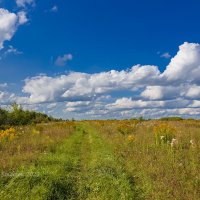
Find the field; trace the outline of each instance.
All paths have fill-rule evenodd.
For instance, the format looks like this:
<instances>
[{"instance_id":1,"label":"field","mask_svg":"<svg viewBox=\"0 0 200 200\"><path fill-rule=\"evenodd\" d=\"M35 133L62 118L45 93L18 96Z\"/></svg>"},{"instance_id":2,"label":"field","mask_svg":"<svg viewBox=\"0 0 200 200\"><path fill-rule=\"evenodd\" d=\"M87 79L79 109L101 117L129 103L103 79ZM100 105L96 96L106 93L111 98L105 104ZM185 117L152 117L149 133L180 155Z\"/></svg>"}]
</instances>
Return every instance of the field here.
<instances>
[{"instance_id":1,"label":"field","mask_svg":"<svg viewBox=\"0 0 200 200\"><path fill-rule=\"evenodd\" d=\"M200 121L196 120L174 120L170 121L160 120L123 120L119 121L115 120L105 120L103 121L81 121L53 122L34 125L21 126L10 128L0 132L0 199L5 200L15 199L18 200L24 199L31 200L78 199L82 200L86 199L91 200L127 200L131 199L140 200L165 200L169 199L184 200L200 200Z\"/></svg>"}]
</instances>

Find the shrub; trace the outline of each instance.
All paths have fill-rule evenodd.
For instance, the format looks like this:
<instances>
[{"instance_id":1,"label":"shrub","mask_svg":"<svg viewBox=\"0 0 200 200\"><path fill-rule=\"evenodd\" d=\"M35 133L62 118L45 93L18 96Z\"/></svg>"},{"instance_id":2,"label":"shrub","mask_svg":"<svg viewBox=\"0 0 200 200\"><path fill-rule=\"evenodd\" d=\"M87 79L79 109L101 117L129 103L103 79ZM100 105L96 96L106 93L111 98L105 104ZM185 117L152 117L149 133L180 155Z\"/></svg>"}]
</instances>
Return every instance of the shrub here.
<instances>
[{"instance_id":1,"label":"shrub","mask_svg":"<svg viewBox=\"0 0 200 200\"><path fill-rule=\"evenodd\" d=\"M3 110L5 109L0 108L0 129L5 129L10 126L17 126L33 124L40 123L46 123L52 121L59 121L58 119L54 119L54 118L42 113L36 112L35 111L23 110L20 106L15 103L12 106L12 108L8 110Z\"/></svg>"}]
</instances>

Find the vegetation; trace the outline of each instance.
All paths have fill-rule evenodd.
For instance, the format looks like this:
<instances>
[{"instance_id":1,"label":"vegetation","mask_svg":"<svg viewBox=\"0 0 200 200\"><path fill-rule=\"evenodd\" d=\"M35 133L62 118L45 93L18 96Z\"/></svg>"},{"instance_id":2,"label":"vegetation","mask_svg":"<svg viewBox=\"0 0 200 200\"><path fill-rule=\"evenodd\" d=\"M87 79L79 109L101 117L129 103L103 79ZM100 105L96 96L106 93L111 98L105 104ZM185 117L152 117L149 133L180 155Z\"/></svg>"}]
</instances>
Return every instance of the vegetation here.
<instances>
[{"instance_id":1,"label":"vegetation","mask_svg":"<svg viewBox=\"0 0 200 200\"><path fill-rule=\"evenodd\" d=\"M200 196L200 170L199 166L200 134L200 121L196 120L141 120L133 119L131 120L80 121L54 122L8 127L0 132L0 199L35 199L71 199L82 200L86 199L90 200L97 199L101 200L108 199L114 200L119 199L153 200L155 199L164 200L168 199L193 200L198 200Z\"/></svg>"},{"instance_id":2,"label":"vegetation","mask_svg":"<svg viewBox=\"0 0 200 200\"><path fill-rule=\"evenodd\" d=\"M126 135L117 133L117 125L121 124L118 120L111 123L106 121L102 122L99 121L95 122L95 126L104 139L114 145L115 149L115 154L124 164L125 169L134 179L136 186L139 187L145 199L175 199L186 200L191 199L193 200L200 199L200 170L199 166L200 134L200 121L192 121L188 120L176 121L168 121L162 122L155 120L140 122L133 133L135 139L131 142L126 142L129 141L130 134ZM156 142L158 135L164 137L162 142ZM94 125L94 122L90 122Z\"/></svg>"},{"instance_id":3,"label":"vegetation","mask_svg":"<svg viewBox=\"0 0 200 200\"><path fill-rule=\"evenodd\" d=\"M166 121L178 121L183 120L183 118L174 116L175 117L168 117L162 118L159 120Z\"/></svg>"},{"instance_id":4,"label":"vegetation","mask_svg":"<svg viewBox=\"0 0 200 200\"><path fill-rule=\"evenodd\" d=\"M38 123L54 121L58 121L58 120L45 114L33 111L25 110L24 110L18 105L14 103L11 108L12 109L4 109L0 108L0 129L5 129L5 127L23 125L34 124Z\"/></svg>"}]
</instances>

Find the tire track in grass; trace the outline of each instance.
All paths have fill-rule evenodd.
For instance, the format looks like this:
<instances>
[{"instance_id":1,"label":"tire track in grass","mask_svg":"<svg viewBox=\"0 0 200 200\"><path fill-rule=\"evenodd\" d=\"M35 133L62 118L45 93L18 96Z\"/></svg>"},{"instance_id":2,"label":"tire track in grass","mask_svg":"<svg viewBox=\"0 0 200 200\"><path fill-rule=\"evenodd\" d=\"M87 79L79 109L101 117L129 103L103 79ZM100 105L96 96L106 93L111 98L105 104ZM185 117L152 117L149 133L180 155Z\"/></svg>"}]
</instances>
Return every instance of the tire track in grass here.
<instances>
[{"instance_id":1,"label":"tire track in grass","mask_svg":"<svg viewBox=\"0 0 200 200\"><path fill-rule=\"evenodd\" d=\"M16 200L69 200L123 200L140 199L136 192L135 187L127 173L114 155L112 146L107 143L97 131L92 128L87 122L80 122L78 125L74 134L61 145L57 147L55 151L46 155L39 159L37 163L29 168L19 171L19 175L12 178L10 182L6 185L0 193L0 199L7 200L13 199Z\"/></svg>"},{"instance_id":2,"label":"tire track in grass","mask_svg":"<svg viewBox=\"0 0 200 200\"><path fill-rule=\"evenodd\" d=\"M105 142L99 133L86 123L84 126L85 132L87 132L87 139L83 146L82 153L85 157L82 160L84 167L83 166L84 171L82 173L82 182L79 194L80 194L80 199L95 200L122 200L141 199L136 190L133 182L131 178L130 178L122 165L118 163L113 151L112 147Z\"/></svg>"},{"instance_id":3,"label":"tire track in grass","mask_svg":"<svg viewBox=\"0 0 200 200\"><path fill-rule=\"evenodd\" d=\"M13 199L18 200L42 200L46 199L50 200L61 199L78 199L78 190L80 179L81 168L80 163L81 163L80 156L80 149L83 141L84 135L81 129L78 128L76 132L53 152L46 155L39 159L37 163L28 169L24 169L18 172L11 180L8 184L4 186L0 193L0 199L7 200Z\"/></svg>"}]
</instances>

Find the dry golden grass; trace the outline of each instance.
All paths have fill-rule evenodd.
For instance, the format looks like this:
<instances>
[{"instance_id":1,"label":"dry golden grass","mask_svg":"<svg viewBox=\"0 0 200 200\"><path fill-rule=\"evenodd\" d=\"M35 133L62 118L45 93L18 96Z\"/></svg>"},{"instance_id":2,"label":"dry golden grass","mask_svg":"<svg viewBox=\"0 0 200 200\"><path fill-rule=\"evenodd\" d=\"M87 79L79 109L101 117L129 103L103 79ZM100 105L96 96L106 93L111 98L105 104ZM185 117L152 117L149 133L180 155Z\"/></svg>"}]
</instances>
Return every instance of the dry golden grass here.
<instances>
[{"instance_id":1,"label":"dry golden grass","mask_svg":"<svg viewBox=\"0 0 200 200\"><path fill-rule=\"evenodd\" d=\"M104 139L109 141L115 148L115 152L120 162L124 163L126 169L131 175L135 177L136 184L141 187L146 199L160 199L167 200L165 199L195 200L200 199L200 125L200 121L190 120L177 121L169 122L152 120L150 121L144 121L137 123L133 120L132 133L130 127L127 131L127 135L119 131L118 127L124 126L127 123L131 128L131 120L126 121L101 121L91 122L104 137ZM159 143L156 142L155 130L159 133L159 137L166 134L172 134L172 137L168 137L169 142ZM134 142L127 142L127 137L130 137L131 133L134 138Z\"/></svg>"}]
</instances>

